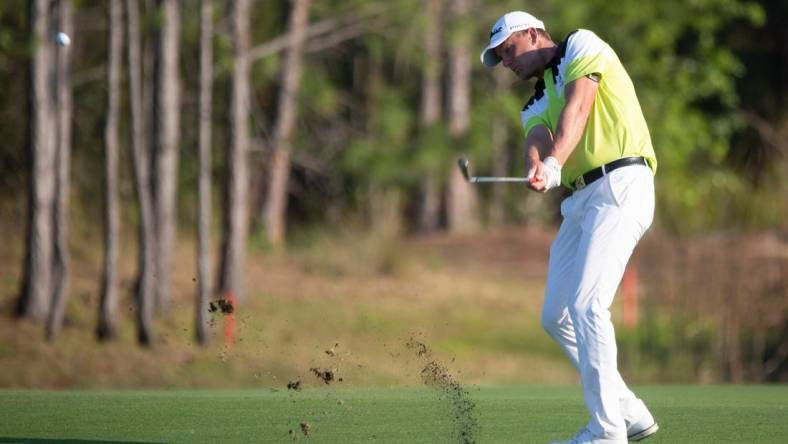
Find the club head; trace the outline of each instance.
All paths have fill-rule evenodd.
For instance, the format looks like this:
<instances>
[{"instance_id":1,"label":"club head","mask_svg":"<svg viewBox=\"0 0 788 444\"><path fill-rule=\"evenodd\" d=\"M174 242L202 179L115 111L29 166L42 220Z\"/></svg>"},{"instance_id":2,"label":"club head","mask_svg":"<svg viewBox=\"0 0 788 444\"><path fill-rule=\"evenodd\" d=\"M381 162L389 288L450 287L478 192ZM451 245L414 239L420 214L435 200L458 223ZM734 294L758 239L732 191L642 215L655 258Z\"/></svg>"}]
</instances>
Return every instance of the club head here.
<instances>
[{"instance_id":1,"label":"club head","mask_svg":"<svg viewBox=\"0 0 788 444\"><path fill-rule=\"evenodd\" d=\"M458 161L458 165L463 176L466 180L466 181L470 181L469 168L469 162L467 159L463 158L459 158Z\"/></svg>"}]
</instances>

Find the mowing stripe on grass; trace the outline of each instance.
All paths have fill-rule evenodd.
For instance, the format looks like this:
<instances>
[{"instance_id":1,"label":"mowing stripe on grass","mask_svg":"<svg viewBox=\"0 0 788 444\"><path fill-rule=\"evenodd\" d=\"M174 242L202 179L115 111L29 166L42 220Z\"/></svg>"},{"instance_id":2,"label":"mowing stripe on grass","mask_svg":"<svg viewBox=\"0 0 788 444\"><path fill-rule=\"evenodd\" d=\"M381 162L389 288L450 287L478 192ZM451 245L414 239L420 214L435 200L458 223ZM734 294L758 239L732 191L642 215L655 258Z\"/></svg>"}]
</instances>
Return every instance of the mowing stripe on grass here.
<instances>
[{"instance_id":1,"label":"mowing stripe on grass","mask_svg":"<svg viewBox=\"0 0 788 444\"><path fill-rule=\"evenodd\" d=\"M0 442L46 442L50 440L121 442L290 442L307 438L310 442L403 442L444 443L457 442L453 414L439 398L439 394L427 388L394 388L388 389L327 388L296 391L261 389L239 390L151 391L46 391L0 390ZM635 390L648 404L660 424L660 432L649 443L780 443L788 434L788 385L769 386L644 386ZM541 443L570 436L587 421L579 386L496 386L492 387L468 387L469 396L475 402L479 428L476 438L479 443ZM300 423L308 424L309 438L305 437Z\"/></svg>"}]
</instances>

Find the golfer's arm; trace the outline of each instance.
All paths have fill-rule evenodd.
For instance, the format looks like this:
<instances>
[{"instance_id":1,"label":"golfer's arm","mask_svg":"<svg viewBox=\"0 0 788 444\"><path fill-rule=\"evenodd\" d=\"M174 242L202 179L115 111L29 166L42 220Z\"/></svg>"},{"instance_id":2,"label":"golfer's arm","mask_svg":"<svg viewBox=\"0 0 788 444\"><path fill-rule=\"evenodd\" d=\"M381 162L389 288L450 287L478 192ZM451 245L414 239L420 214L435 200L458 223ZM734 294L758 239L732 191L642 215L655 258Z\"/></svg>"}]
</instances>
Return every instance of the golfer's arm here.
<instances>
[{"instance_id":1,"label":"golfer's arm","mask_svg":"<svg viewBox=\"0 0 788 444\"><path fill-rule=\"evenodd\" d=\"M566 104L560 114L556 130L554 143L549 155L555 157L561 165L565 163L580 140L585 128L598 88L598 83L586 77L581 77L565 86Z\"/></svg>"},{"instance_id":2,"label":"golfer's arm","mask_svg":"<svg viewBox=\"0 0 788 444\"><path fill-rule=\"evenodd\" d=\"M529 132L525 140L526 156L526 160L532 164L537 162L549 155L552 150L553 144L553 137L547 126L541 124L532 128Z\"/></svg>"}]
</instances>

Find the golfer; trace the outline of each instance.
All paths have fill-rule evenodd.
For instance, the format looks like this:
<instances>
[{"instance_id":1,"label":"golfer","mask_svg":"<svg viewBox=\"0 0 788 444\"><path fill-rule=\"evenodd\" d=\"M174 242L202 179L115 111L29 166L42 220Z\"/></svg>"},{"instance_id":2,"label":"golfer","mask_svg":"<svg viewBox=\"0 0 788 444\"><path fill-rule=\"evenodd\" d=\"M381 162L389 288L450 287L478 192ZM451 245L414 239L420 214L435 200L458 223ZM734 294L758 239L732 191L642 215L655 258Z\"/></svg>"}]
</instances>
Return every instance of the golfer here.
<instances>
[{"instance_id":1,"label":"golfer","mask_svg":"<svg viewBox=\"0 0 788 444\"><path fill-rule=\"evenodd\" d=\"M528 186L535 191L543 192L562 185L574 191L561 205L562 223L550 251L547 282L541 321L544 328L558 343L579 372L590 420L573 439L561 443L616 444L637 441L656 433L658 426L643 402L630 391L617 369L617 347L609 309L631 253L652 222L654 207L653 177L657 164L649 133L632 82L613 49L590 30L579 30L571 33L560 43L554 43L540 20L525 12L516 11L505 14L492 26L489 43L481 54L481 61L490 68L500 62L522 79L537 78L535 92L520 113L526 141L526 177L535 179Z\"/></svg>"}]
</instances>

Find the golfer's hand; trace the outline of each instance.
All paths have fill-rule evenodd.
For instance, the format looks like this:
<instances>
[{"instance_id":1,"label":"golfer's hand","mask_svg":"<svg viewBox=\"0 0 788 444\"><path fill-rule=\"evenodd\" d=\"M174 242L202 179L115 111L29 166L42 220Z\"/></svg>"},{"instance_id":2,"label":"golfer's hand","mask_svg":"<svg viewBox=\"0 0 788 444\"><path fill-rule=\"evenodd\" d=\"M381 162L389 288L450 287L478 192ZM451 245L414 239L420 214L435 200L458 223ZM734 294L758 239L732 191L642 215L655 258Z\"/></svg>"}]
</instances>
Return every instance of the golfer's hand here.
<instances>
[{"instance_id":1,"label":"golfer's hand","mask_svg":"<svg viewBox=\"0 0 788 444\"><path fill-rule=\"evenodd\" d=\"M544 164L538 159L533 160L529 159L526 164L526 176L529 180L526 185L532 190L539 192L545 192L544 168Z\"/></svg>"},{"instance_id":2,"label":"golfer's hand","mask_svg":"<svg viewBox=\"0 0 788 444\"><path fill-rule=\"evenodd\" d=\"M530 165L526 165L527 171L526 177L531 179L528 184L529 188L535 191L541 192L545 192L560 185L561 181L561 167L557 160L553 157L548 157L541 161L536 159L529 161Z\"/></svg>"}]
</instances>

